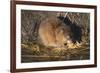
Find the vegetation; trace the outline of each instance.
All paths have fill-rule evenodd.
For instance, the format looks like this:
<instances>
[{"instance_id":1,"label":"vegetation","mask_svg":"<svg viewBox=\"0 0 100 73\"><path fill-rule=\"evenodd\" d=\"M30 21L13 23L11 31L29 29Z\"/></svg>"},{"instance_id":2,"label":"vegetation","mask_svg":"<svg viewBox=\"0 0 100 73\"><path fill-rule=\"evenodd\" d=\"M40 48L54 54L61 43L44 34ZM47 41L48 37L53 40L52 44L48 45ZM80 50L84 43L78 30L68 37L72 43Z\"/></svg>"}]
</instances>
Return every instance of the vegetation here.
<instances>
[{"instance_id":1,"label":"vegetation","mask_svg":"<svg viewBox=\"0 0 100 73\"><path fill-rule=\"evenodd\" d=\"M73 60L82 60L89 59L90 57L90 40L89 42L90 36L89 36L90 34L90 30L89 32L90 28L89 29L90 25L90 17L89 13L82 13L66 12L53 12L39 11L23 10L21 12L21 56L22 62L35 62L52 61L56 61ZM63 47L65 48L61 47L47 47L42 44L39 38L38 32L39 24L45 19L49 17L51 17L49 16L56 17L62 20L65 24L70 26L72 30L73 34L72 38L73 40L73 44L68 44L70 45Z\"/></svg>"}]
</instances>

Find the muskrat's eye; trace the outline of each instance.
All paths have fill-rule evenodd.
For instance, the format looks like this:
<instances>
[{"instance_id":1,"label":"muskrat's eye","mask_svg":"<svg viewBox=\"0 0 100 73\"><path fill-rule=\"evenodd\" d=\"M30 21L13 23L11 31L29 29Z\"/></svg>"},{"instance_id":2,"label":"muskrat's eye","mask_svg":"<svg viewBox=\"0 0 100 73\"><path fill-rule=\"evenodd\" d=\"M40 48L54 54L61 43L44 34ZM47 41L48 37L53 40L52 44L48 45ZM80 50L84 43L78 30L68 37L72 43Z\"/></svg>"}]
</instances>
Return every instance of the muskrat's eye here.
<instances>
[{"instance_id":1,"label":"muskrat's eye","mask_svg":"<svg viewBox=\"0 0 100 73\"><path fill-rule=\"evenodd\" d=\"M68 43L64 43L65 47L67 44Z\"/></svg>"}]
</instances>

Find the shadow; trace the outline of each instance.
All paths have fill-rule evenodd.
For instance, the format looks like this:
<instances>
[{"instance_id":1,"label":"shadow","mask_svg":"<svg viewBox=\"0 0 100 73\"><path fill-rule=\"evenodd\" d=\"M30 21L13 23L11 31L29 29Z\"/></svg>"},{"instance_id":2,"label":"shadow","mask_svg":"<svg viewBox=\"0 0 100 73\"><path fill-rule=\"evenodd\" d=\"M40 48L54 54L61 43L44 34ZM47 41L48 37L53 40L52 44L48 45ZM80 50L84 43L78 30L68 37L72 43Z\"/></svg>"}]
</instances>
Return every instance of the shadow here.
<instances>
[{"instance_id":1,"label":"shadow","mask_svg":"<svg viewBox=\"0 0 100 73\"><path fill-rule=\"evenodd\" d=\"M82 33L81 27L75 23L72 23L67 16L65 19L63 16L59 16L61 17L57 17L61 20L67 25L71 28L71 34L72 32L71 38L74 44L76 41L80 42L81 41Z\"/></svg>"}]
</instances>

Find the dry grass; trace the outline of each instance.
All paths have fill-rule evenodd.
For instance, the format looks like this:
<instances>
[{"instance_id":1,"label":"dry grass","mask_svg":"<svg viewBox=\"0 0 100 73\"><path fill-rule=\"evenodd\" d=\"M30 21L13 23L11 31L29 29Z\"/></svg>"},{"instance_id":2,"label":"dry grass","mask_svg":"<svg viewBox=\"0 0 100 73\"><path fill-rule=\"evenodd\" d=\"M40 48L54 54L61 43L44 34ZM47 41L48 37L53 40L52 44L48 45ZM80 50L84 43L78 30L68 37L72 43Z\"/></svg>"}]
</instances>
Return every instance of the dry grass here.
<instances>
[{"instance_id":1,"label":"dry grass","mask_svg":"<svg viewBox=\"0 0 100 73\"><path fill-rule=\"evenodd\" d=\"M70 48L65 47L67 48L59 47L58 48L56 47L57 48L49 47L49 48L42 45L36 44L37 43L33 44L35 43L31 44L31 46L26 44L23 44L21 45L22 49L22 62L34 62L49 61L62 61L67 60L65 61L70 60L82 60L89 59L89 47L88 46L90 45L81 44L80 46L76 46L76 44L73 44L73 46L70 46Z\"/></svg>"}]
</instances>

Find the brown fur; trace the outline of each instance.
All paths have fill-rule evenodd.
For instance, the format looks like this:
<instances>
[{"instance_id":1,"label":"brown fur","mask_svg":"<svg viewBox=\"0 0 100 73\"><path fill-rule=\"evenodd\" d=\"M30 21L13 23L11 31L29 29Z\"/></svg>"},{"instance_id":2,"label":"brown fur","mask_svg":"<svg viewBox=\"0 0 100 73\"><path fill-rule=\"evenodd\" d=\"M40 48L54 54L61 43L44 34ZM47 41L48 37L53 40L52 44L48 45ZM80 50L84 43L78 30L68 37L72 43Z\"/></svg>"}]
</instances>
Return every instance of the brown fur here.
<instances>
[{"instance_id":1,"label":"brown fur","mask_svg":"<svg viewBox=\"0 0 100 73\"><path fill-rule=\"evenodd\" d=\"M70 28L64 24L61 20L55 17L52 18L51 16L50 18L48 18L41 22L39 29L39 33L40 39L41 39L43 44L46 46L51 46L55 47L64 46L64 43L69 43L70 40L71 42L70 35Z\"/></svg>"}]
</instances>

